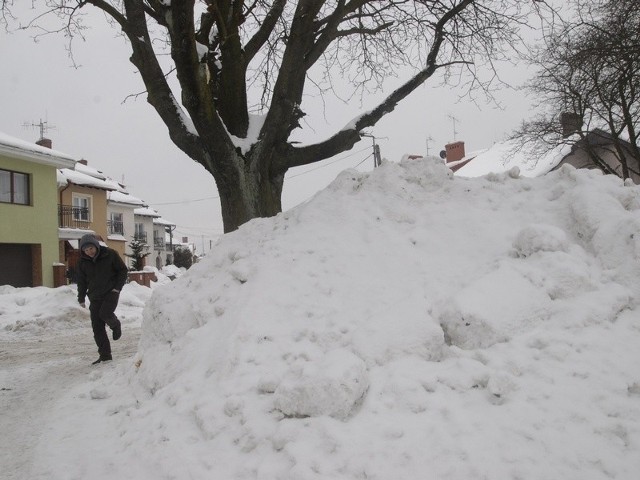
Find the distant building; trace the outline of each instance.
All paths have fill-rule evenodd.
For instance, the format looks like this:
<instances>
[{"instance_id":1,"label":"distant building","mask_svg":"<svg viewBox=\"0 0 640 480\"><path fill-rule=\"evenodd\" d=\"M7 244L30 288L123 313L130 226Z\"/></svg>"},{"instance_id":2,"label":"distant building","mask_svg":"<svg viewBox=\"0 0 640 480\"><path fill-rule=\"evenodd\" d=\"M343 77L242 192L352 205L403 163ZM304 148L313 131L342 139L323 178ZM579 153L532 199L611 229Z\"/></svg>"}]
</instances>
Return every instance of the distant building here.
<instances>
[{"instance_id":1,"label":"distant building","mask_svg":"<svg viewBox=\"0 0 640 480\"><path fill-rule=\"evenodd\" d=\"M582 128L583 122L578 116L571 114L562 114L560 121L565 141L550 150L540 151L524 145L517 139L497 143L483 152L464 158L458 162L447 163L458 175L472 177L507 171L514 167L518 167L521 175L532 177L543 175L566 164L572 165L576 168L597 169L623 177L623 169L621 159L626 162L629 172L629 177L635 184L640 184L640 160L637 154L639 149L624 139L615 138L607 131L596 128L582 134L583 139L576 133Z\"/></svg>"},{"instance_id":2,"label":"distant building","mask_svg":"<svg viewBox=\"0 0 640 480\"><path fill-rule=\"evenodd\" d=\"M164 265L173 264L173 253L174 247L173 232L177 225L161 217L153 218L154 240L154 244L155 256L154 261L156 265L160 264Z\"/></svg>"},{"instance_id":3,"label":"distant building","mask_svg":"<svg viewBox=\"0 0 640 480\"><path fill-rule=\"evenodd\" d=\"M614 173L622 178L623 176L623 169L621 159L615 146L613 136L608 132L597 128L590 131L586 134L584 139L581 139L574 143L570 151L561 160L555 168L559 168L565 164L570 164L576 168L597 169L603 170L606 173ZM636 184L640 184L640 159L636 158L633 151L632 144L622 139L618 139L619 145L622 152L622 158L626 162L629 173L629 178ZM611 170L607 171L595 161L594 156Z\"/></svg>"}]
</instances>

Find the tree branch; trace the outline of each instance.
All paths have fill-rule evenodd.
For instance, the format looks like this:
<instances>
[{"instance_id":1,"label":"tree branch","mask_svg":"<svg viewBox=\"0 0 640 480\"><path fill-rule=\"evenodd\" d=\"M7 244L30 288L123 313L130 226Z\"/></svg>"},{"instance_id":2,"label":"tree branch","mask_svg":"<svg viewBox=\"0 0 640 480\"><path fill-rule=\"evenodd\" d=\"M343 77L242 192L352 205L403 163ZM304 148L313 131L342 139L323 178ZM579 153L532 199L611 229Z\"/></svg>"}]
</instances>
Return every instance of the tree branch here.
<instances>
[{"instance_id":1,"label":"tree branch","mask_svg":"<svg viewBox=\"0 0 640 480\"><path fill-rule=\"evenodd\" d=\"M148 93L147 100L155 109L169 129L169 135L176 145L192 158L196 159L211 171L214 167L207 162L200 139L194 129L188 126L189 121L187 116L176 101L153 50L145 18L145 12L141 2L134 0L124 0L126 18L125 23L121 25L124 32L130 40L133 53L130 60L138 68ZM91 0L99 8L103 0ZM105 12L111 15L110 11Z\"/></svg>"},{"instance_id":2,"label":"tree branch","mask_svg":"<svg viewBox=\"0 0 640 480\"><path fill-rule=\"evenodd\" d=\"M283 12L287 2L287 0L275 0L270 10L264 18L258 30L246 44L244 48L245 60L245 66L248 65L258 52L266 43L274 29Z\"/></svg>"},{"instance_id":3,"label":"tree branch","mask_svg":"<svg viewBox=\"0 0 640 480\"><path fill-rule=\"evenodd\" d=\"M427 57L426 67L403 85L387 96L385 100L372 110L361 116L335 135L323 142L317 144L299 148L292 148L285 154L288 162L287 167L302 166L332 156L343 151L345 142L351 147L360 140L360 132L365 128L374 126L383 116L393 111L399 102L405 98L434 74L437 69L457 62L451 62L447 64L437 65L436 61L446 34L445 28L449 21L457 16L475 0L463 0L454 8L444 14L436 24L433 42Z\"/></svg>"}]
</instances>

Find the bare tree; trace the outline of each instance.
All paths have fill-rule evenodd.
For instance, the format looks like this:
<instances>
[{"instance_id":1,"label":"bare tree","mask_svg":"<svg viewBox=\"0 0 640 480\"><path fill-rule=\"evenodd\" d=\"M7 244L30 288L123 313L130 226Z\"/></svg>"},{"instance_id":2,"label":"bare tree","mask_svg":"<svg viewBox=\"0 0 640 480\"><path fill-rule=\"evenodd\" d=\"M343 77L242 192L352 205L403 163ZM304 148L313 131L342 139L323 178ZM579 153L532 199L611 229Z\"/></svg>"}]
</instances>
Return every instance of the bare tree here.
<instances>
[{"instance_id":1,"label":"bare tree","mask_svg":"<svg viewBox=\"0 0 640 480\"><path fill-rule=\"evenodd\" d=\"M60 28L70 39L82 32L84 12L97 8L127 37L132 53L130 60L137 68L146 88L147 100L163 120L174 143L213 175L219 191L225 232L231 231L252 218L278 214L281 210L281 196L285 174L290 168L320 161L352 148L360 139L364 129L371 127L438 71L444 72L444 78L466 78L467 87L489 90L495 73L494 62L504 57L506 48L519 42L518 28L526 24L530 11L543 9L546 2L523 0L165 0L31 0L44 6L43 15L54 14L64 21ZM324 94L333 90L332 77L339 74L351 82L353 93L365 94L372 89L381 89L386 79L412 67L400 87L390 92L380 103L325 140L302 146L289 140L293 131L301 127L303 94L312 87ZM1 0L3 18L11 18L12 0ZM482 82L478 67L488 67L490 82ZM171 77L175 74L179 96L173 92ZM29 24L37 27L43 17L39 16Z\"/></svg>"},{"instance_id":2,"label":"bare tree","mask_svg":"<svg viewBox=\"0 0 640 480\"><path fill-rule=\"evenodd\" d=\"M577 13L572 20L546 38L546 44L530 59L539 72L529 86L543 111L537 118L524 124L515 135L527 139L545 140L553 145L566 140L569 134L575 134L575 138L597 166L607 173L613 173L628 179L632 174L639 175L640 151L638 144L640 129L640 9L638 0L578 0L573 2ZM620 162L621 172L616 172L604 154L613 152ZM559 118L570 119L574 128L566 132L567 123Z\"/></svg>"}]
</instances>

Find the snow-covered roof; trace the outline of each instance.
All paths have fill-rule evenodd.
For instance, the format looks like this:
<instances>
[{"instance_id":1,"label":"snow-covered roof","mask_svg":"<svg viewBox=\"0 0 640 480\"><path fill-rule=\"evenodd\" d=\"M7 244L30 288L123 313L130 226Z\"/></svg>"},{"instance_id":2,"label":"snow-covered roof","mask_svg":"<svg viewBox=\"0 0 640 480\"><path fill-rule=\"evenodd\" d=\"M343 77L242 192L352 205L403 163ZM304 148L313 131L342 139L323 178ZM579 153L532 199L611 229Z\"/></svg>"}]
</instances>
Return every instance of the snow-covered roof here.
<instances>
[{"instance_id":1,"label":"snow-covered roof","mask_svg":"<svg viewBox=\"0 0 640 480\"><path fill-rule=\"evenodd\" d=\"M100 171L81 162L78 162L75 167L75 170L84 174L103 180L107 180L108 178L104 173Z\"/></svg>"},{"instance_id":2,"label":"snow-covered roof","mask_svg":"<svg viewBox=\"0 0 640 480\"><path fill-rule=\"evenodd\" d=\"M16 138L0 132L0 155L5 155L14 158L51 166L58 168L72 168L77 160L67 154Z\"/></svg>"},{"instance_id":3,"label":"snow-covered roof","mask_svg":"<svg viewBox=\"0 0 640 480\"><path fill-rule=\"evenodd\" d=\"M509 171L514 167L518 167L522 176L529 177L537 177L547 173L557 166L560 162L571 150L571 144L567 143L554 148L543 155L527 147L522 147L517 139L497 143L485 151L480 153L468 163L456 171L456 175L467 177L477 177L492 173L501 173Z\"/></svg>"},{"instance_id":4,"label":"snow-covered roof","mask_svg":"<svg viewBox=\"0 0 640 480\"><path fill-rule=\"evenodd\" d=\"M76 166L74 170L97 179L104 181L108 185L114 190L127 194L127 192L123 185L118 182L107 176L101 171L79 162Z\"/></svg>"},{"instance_id":5,"label":"snow-covered roof","mask_svg":"<svg viewBox=\"0 0 640 480\"><path fill-rule=\"evenodd\" d=\"M107 195L108 202L112 202L124 204L138 206L145 206L144 201L130 194L119 191L110 191Z\"/></svg>"},{"instance_id":6,"label":"snow-covered roof","mask_svg":"<svg viewBox=\"0 0 640 480\"><path fill-rule=\"evenodd\" d=\"M134 211L134 215L151 217L158 218L160 217L160 214L155 210L149 207L144 207L140 208L136 208Z\"/></svg>"},{"instance_id":7,"label":"snow-covered roof","mask_svg":"<svg viewBox=\"0 0 640 480\"><path fill-rule=\"evenodd\" d=\"M158 225L171 226L175 226L176 224L164 219L161 217L157 218L154 218L153 223Z\"/></svg>"},{"instance_id":8,"label":"snow-covered roof","mask_svg":"<svg viewBox=\"0 0 640 480\"><path fill-rule=\"evenodd\" d=\"M58 170L58 185L64 185L71 183L78 185L96 188L111 191L118 190L122 188L114 184L114 182L110 182L70 169L66 168Z\"/></svg>"}]
</instances>

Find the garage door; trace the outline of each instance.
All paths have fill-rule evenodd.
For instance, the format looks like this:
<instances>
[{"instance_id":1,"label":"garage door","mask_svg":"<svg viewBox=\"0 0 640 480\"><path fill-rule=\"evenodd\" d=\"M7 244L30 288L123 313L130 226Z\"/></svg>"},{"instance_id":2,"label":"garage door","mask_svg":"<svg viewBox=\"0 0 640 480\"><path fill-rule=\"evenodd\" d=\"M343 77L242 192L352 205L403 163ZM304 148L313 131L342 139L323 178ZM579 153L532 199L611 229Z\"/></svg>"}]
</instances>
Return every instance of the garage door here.
<instances>
[{"instance_id":1,"label":"garage door","mask_svg":"<svg viewBox=\"0 0 640 480\"><path fill-rule=\"evenodd\" d=\"M27 244L0 244L0 285L11 285L15 287L29 287L33 286L33 271L32 246Z\"/></svg>"}]
</instances>

